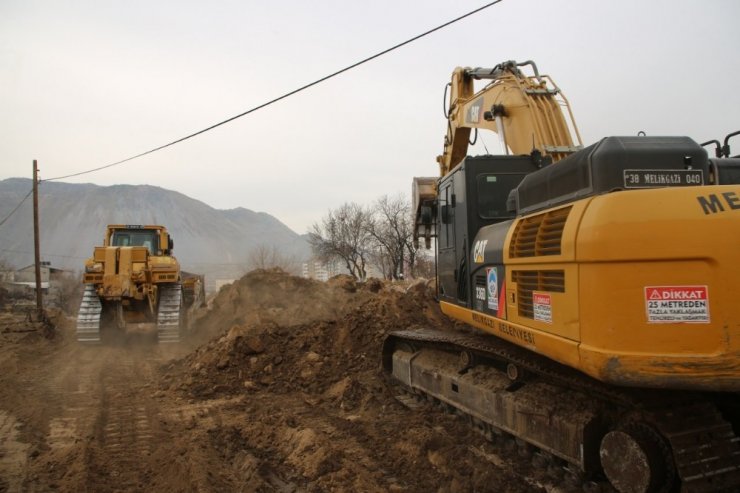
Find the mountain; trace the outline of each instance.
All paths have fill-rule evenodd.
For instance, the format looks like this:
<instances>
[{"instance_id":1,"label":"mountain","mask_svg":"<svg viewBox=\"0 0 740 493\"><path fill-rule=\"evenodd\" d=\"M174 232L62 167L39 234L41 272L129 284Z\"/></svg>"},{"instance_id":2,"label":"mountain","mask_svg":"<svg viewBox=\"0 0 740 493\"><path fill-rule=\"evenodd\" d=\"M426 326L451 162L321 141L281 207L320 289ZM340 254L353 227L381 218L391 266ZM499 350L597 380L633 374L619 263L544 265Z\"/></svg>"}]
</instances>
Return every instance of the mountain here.
<instances>
[{"instance_id":1,"label":"mountain","mask_svg":"<svg viewBox=\"0 0 740 493\"><path fill-rule=\"evenodd\" d=\"M310 257L310 248L304 236L299 235L271 215L242 208L221 211L177 192L146 185L126 185L104 186L50 182L42 182L39 188L39 216L42 260L50 261L53 267L72 270L81 270L85 259L91 256L94 246L102 244L106 224L161 224L168 228L174 240L174 253L181 263L184 270L205 274L210 283L219 278L233 279L245 273L251 250L260 247L266 247L300 263ZM22 205L0 228L0 258L17 268L33 263L33 222L32 201L30 196ZM32 188L32 179L12 178L0 181L0 221L5 218Z\"/></svg>"}]
</instances>

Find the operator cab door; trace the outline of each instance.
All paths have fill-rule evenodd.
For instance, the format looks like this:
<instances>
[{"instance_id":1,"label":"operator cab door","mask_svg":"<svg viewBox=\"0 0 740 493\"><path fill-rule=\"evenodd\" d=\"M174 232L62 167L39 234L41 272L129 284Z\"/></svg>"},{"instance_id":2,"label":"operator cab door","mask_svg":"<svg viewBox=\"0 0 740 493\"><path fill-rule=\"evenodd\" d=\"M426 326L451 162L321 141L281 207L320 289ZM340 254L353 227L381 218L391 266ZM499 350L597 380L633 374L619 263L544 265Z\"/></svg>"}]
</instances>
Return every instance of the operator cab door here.
<instances>
[{"instance_id":1,"label":"operator cab door","mask_svg":"<svg viewBox=\"0 0 740 493\"><path fill-rule=\"evenodd\" d=\"M459 165L455 170L443 178L439 185L440 189L438 212L438 223L440 227L438 242L438 266L439 290L438 294L440 299L463 306L469 306L469 287L468 250L466 230L467 221L465 167Z\"/></svg>"},{"instance_id":2,"label":"operator cab door","mask_svg":"<svg viewBox=\"0 0 740 493\"><path fill-rule=\"evenodd\" d=\"M449 301L454 301L454 297L457 290L457 281L455 271L455 223L454 219L455 211L453 201L455 197L452 178L440 183L438 212L439 216L438 221L439 228L437 244L438 268L438 294L440 298Z\"/></svg>"}]
</instances>

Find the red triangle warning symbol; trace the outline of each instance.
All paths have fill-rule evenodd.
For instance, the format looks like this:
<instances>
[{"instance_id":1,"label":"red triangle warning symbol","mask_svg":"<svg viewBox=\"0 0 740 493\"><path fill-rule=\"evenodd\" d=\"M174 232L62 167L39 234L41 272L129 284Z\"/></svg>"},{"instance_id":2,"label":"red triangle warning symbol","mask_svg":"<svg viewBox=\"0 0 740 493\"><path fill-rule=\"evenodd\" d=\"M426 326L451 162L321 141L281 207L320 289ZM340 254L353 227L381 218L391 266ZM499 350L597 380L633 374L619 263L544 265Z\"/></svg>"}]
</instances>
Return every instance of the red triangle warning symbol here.
<instances>
[{"instance_id":1,"label":"red triangle warning symbol","mask_svg":"<svg viewBox=\"0 0 740 493\"><path fill-rule=\"evenodd\" d=\"M649 294L649 299L652 300L661 300L662 298L658 290L656 289L652 289Z\"/></svg>"}]
</instances>

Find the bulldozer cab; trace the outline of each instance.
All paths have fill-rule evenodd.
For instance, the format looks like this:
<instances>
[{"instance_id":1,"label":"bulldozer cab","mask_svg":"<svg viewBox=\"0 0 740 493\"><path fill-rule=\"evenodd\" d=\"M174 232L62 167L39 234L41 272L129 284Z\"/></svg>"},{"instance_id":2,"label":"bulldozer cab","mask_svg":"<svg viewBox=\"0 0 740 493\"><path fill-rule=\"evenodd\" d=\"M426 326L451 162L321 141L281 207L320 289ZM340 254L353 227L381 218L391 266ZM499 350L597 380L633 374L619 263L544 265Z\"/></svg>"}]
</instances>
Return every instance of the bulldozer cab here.
<instances>
[{"instance_id":1,"label":"bulldozer cab","mask_svg":"<svg viewBox=\"0 0 740 493\"><path fill-rule=\"evenodd\" d=\"M127 230L123 231L114 231L111 240L111 246L140 246L147 247L151 255L156 255L158 248L157 236L156 231L150 230Z\"/></svg>"},{"instance_id":2,"label":"bulldozer cab","mask_svg":"<svg viewBox=\"0 0 740 493\"><path fill-rule=\"evenodd\" d=\"M77 331L78 341L85 343L101 343L101 330L110 334L127 335L141 335L155 331L159 342L175 342L179 340L181 328L188 326L190 312L202 304L204 298L203 277L191 273L187 279L182 278L179 261L172 255L174 243L166 228L160 225L140 225L112 224L107 227L102 247L95 247L92 257L86 261L83 279L85 287L78 317Z\"/></svg>"},{"instance_id":3,"label":"bulldozer cab","mask_svg":"<svg viewBox=\"0 0 740 493\"><path fill-rule=\"evenodd\" d=\"M114 226L109 226L106 241L106 246L127 247L139 246L147 248L150 255L157 256L170 255L173 246L173 242L164 228L147 226L133 225L116 225Z\"/></svg>"}]
</instances>

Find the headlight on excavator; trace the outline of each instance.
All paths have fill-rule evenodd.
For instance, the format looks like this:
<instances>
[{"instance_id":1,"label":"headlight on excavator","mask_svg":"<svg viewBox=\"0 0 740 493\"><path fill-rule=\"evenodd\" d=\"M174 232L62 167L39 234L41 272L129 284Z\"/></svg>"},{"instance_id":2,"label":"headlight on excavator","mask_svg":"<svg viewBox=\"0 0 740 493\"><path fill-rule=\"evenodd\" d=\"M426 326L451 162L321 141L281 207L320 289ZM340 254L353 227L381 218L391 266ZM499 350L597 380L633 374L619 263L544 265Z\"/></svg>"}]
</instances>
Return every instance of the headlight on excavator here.
<instances>
[{"instance_id":1,"label":"headlight on excavator","mask_svg":"<svg viewBox=\"0 0 740 493\"><path fill-rule=\"evenodd\" d=\"M103 264L98 262L91 265L87 265L85 269L86 273L96 273L103 272Z\"/></svg>"}]
</instances>

